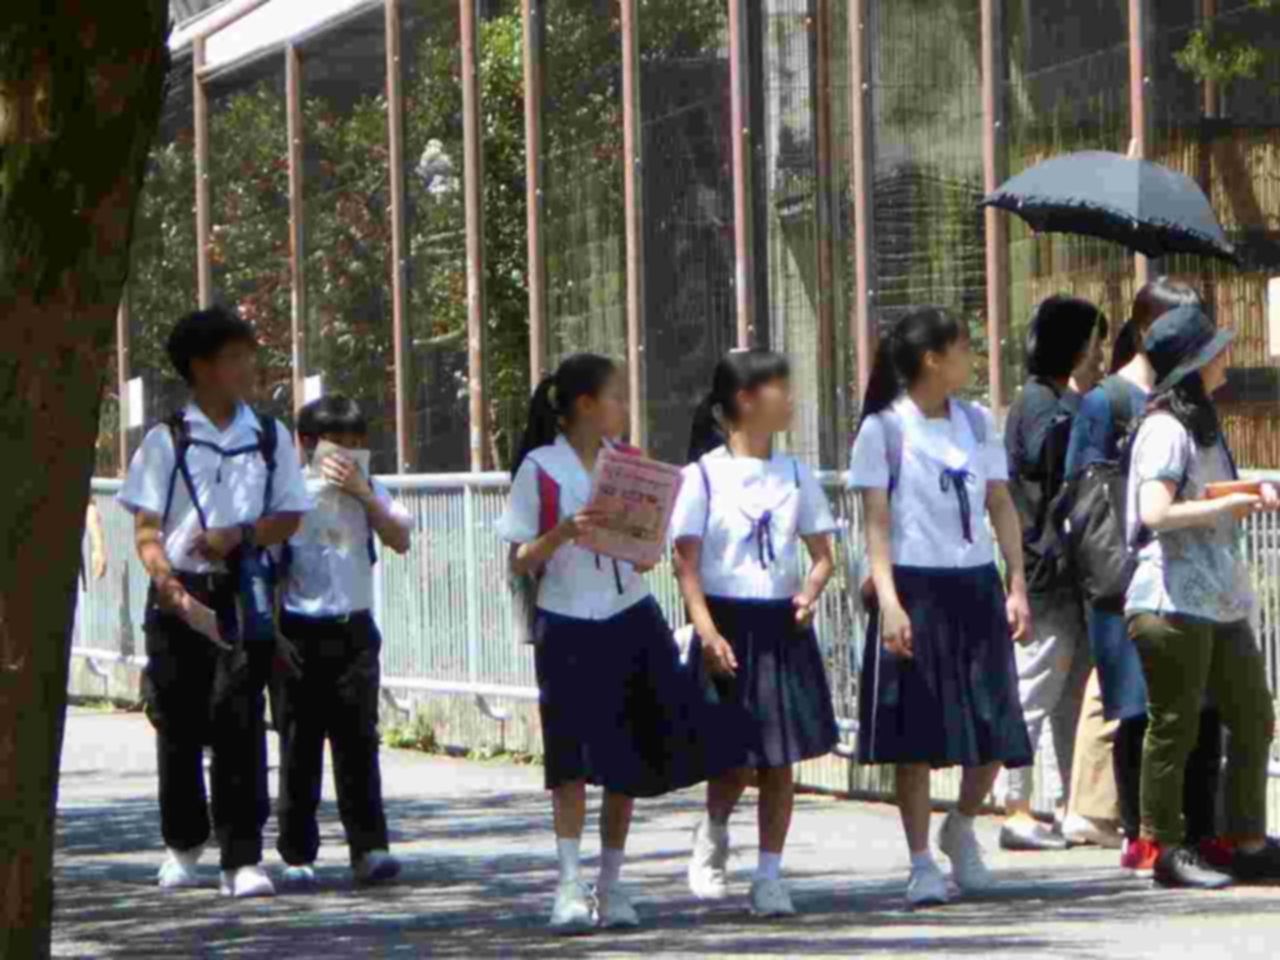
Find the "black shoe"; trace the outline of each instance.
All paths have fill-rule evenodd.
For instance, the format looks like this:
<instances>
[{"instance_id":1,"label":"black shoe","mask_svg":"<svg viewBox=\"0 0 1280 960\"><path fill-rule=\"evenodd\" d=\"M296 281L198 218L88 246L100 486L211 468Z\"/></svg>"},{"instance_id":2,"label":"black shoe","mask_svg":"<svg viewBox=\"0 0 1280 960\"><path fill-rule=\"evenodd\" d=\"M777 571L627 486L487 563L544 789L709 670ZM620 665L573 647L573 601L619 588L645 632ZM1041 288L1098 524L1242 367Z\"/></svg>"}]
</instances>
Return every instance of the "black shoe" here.
<instances>
[{"instance_id":1,"label":"black shoe","mask_svg":"<svg viewBox=\"0 0 1280 960\"><path fill-rule=\"evenodd\" d=\"M1159 857L1154 868L1154 879L1157 885L1173 888L1208 889L1219 889L1229 886L1233 880L1228 874L1220 872L1209 866L1200 858L1197 852L1184 846L1165 849Z\"/></svg>"},{"instance_id":2,"label":"black shoe","mask_svg":"<svg viewBox=\"0 0 1280 960\"><path fill-rule=\"evenodd\" d=\"M1238 849L1234 851L1231 862L1230 873L1235 879L1245 882L1260 882L1280 880L1280 843L1273 839L1268 839L1263 849L1252 853L1245 853Z\"/></svg>"}]
</instances>

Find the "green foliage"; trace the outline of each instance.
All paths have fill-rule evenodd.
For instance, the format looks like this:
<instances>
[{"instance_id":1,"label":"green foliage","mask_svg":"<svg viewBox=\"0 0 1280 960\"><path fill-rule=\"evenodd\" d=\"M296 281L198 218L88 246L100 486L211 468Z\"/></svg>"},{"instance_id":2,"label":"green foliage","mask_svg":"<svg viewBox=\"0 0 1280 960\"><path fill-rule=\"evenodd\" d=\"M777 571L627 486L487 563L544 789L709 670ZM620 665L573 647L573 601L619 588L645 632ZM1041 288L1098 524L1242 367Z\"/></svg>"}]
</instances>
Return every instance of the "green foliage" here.
<instances>
[{"instance_id":1,"label":"green foliage","mask_svg":"<svg viewBox=\"0 0 1280 960\"><path fill-rule=\"evenodd\" d=\"M1253 42L1254 38L1251 33L1237 30L1224 30L1213 24L1192 32L1185 46L1173 55L1179 68L1201 82L1215 82L1225 88L1237 79L1257 79L1267 60L1266 53ZM1265 12L1280 9L1280 0L1248 0L1248 8Z\"/></svg>"},{"instance_id":2,"label":"green foliage","mask_svg":"<svg viewBox=\"0 0 1280 960\"><path fill-rule=\"evenodd\" d=\"M382 740L387 748L416 750L430 754L438 754L443 752L434 728L426 715L418 713L408 722L388 727L383 731Z\"/></svg>"}]
</instances>

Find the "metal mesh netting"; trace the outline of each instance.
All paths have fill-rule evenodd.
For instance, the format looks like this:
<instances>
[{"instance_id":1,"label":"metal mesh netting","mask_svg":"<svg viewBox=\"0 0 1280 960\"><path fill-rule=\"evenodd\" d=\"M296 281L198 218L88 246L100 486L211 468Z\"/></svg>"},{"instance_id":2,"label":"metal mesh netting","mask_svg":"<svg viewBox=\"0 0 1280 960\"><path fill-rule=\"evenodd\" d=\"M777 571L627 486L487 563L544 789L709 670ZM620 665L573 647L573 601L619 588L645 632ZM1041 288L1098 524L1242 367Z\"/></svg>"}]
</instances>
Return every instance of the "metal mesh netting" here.
<instances>
[{"instance_id":1,"label":"metal mesh netting","mask_svg":"<svg viewBox=\"0 0 1280 960\"><path fill-rule=\"evenodd\" d=\"M324 394L345 394L359 403L368 420L373 472L396 472L395 439L393 316L391 296L391 243L385 89L385 36L381 10L347 21L340 29L326 33L303 46L302 99L304 142L304 254L307 297L304 340L305 369L308 376L320 376Z\"/></svg>"},{"instance_id":2,"label":"metal mesh netting","mask_svg":"<svg viewBox=\"0 0 1280 960\"><path fill-rule=\"evenodd\" d=\"M1008 61L1005 96L1009 176L1054 155L1090 149L1126 152L1130 139L1127 4L1122 0L1073 0L1069 7L1051 15L1035 14L1015 3L1005 8ZM1007 380L1019 384L1024 378L1022 359L1026 324L1036 303L1046 296L1064 291L1098 303L1115 325L1127 317L1133 291L1133 257L1117 245L1105 241L1057 235L1034 235L1017 217L1010 217L1010 338L1005 350Z\"/></svg>"},{"instance_id":3,"label":"metal mesh netting","mask_svg":"<svg viewBox=\"0 0 1280 960\"><path fill-rule=\"evenodd\" d=\"M655 457L680 464L686 461L692 411L708 389L715 361L735 345L736 327L733 281L735 267L729 81L729 67L725 52L725 5L717 0L645 4L642 19L641 99L643 156L645 317L643 326L644 378L649 447Z\"/></svg>"},{"instance_id":4,"label":"metal mesh netting","mask_svg":"<svg viewBox=\"0 0 1280 960\"><path fill-rule=\"evenodd\" d=\"M882 329L914 306L939 305L970 321L975 353L987 354L985 322L985 238L982 215L976 207L983 194L982 124L979 3L975 0L897 0L875 4L869 20L874 141L873 220L874 301ZM986 396L986 363L977 363L974 393Z\"/></svg>"},{"instance_id":5,"label":"metal mesh netting","mask_svg":"<svg viewBox=\"0 0 1280 960\"><path fill-rule=\"evenodd\" d=\"M1241 254L1243 267L1192 257L1167 258L1154 266L1159 272L1174 275L1199 287L1220 325L1236 330L1228 385L1217 398L1236 457L1244 467L1273 468L1280 463L1280 372L1267 340L1267 283L1280 267L1280 244L1274 239L1280 227L1280 20L1280 10L1259 9L1247 0L1223 0L1205 5L1195 0L1172 0L1153 12L1152 42L1149 55L1154 115L1147 156L1191 176L1205 190L1226 232Z\"/></svg>"},{"instance_id":6,"label":"metal mesh netting","mask_svg":"<svg viewBox=\"0 0 1280 960\"><path fill-rule=\"evenodd\" d=\"M255 408L280 418L290 419L293 404L292 391L291 284L289 260L288 199L288 150L283 59L274 57L217 77L208 84L209 120L209 185L211 216L210 253L213 301L227 306L254 325L259 344L257 364L259 378Z\"/></svg>"}]
</instances>

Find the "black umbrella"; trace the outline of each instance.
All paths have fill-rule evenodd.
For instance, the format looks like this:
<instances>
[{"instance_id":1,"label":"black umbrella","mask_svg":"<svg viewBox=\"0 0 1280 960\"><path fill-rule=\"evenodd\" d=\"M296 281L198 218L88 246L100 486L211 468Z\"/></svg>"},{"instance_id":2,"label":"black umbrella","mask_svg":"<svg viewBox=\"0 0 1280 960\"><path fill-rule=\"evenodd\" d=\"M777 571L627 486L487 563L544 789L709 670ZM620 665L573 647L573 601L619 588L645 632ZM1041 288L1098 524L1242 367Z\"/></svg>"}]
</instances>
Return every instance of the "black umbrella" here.
<instances>
[{"instance_id":1,"label":"black umbrella","mask_svg":"<svg viewBox=\"0 0 1280 960\"><path fill-rule=\"evenodd\" d=\"M1036 231L1084 235L1102 238L1154 258L1181 253L1201 255L1236 261L1236 255L1201 188L1190 178L1157 164L1102 151L1073 153L1045 161L1005 182L982 203L1018 214Z\"/></svg>"}]
</instances>

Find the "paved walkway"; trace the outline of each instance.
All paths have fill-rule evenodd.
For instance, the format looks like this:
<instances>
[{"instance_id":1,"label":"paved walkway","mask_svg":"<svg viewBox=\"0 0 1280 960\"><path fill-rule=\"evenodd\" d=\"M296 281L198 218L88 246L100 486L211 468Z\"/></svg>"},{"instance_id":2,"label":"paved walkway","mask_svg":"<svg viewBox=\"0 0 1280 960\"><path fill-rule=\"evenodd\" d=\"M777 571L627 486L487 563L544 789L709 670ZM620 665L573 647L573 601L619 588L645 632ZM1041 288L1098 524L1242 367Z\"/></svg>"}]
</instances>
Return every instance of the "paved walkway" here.
<instances>
[{"instance_id":1,"label":"paved walkway","mask_svg":"<svg viewBox=\"0 0 1280 960\"><path fill-rule=\"evenodd\" d=\"M709 908L690 899L683 884L684 857L699 801L696 791L640 804L626 877L635 887L645 926L638 932L569 940L551 939L541 930L556 874L540 770L387 752L383 762L394 845L407 864L401 885L373 891L352 890L330 790L322 811L321 889L316 893L232 905L214 890L216 857L207 857L210 889L163 895L152 884L160 860L152 738L141 716L76 712L69 718L61 792L56 955L67 957L235 957L256 959L365 957L804 956L1051 958L1197 958L1275 957L1280 948L1280 889L1239 889L1217 894L1165 893L1117 871L1115 853L1076 851L1061 855L992 855L992 863L1007 882L998 894L916 914L902 908L905 857L895 811L887 806L802 797L786 861L801 916L789 922L754 922L739 899ZM737 887L744 893L753 864L754 811L745 809L735 836L740 851ZM981 831L993 847L995 824L987 821Z\"/></svg>"}]
</instances>

